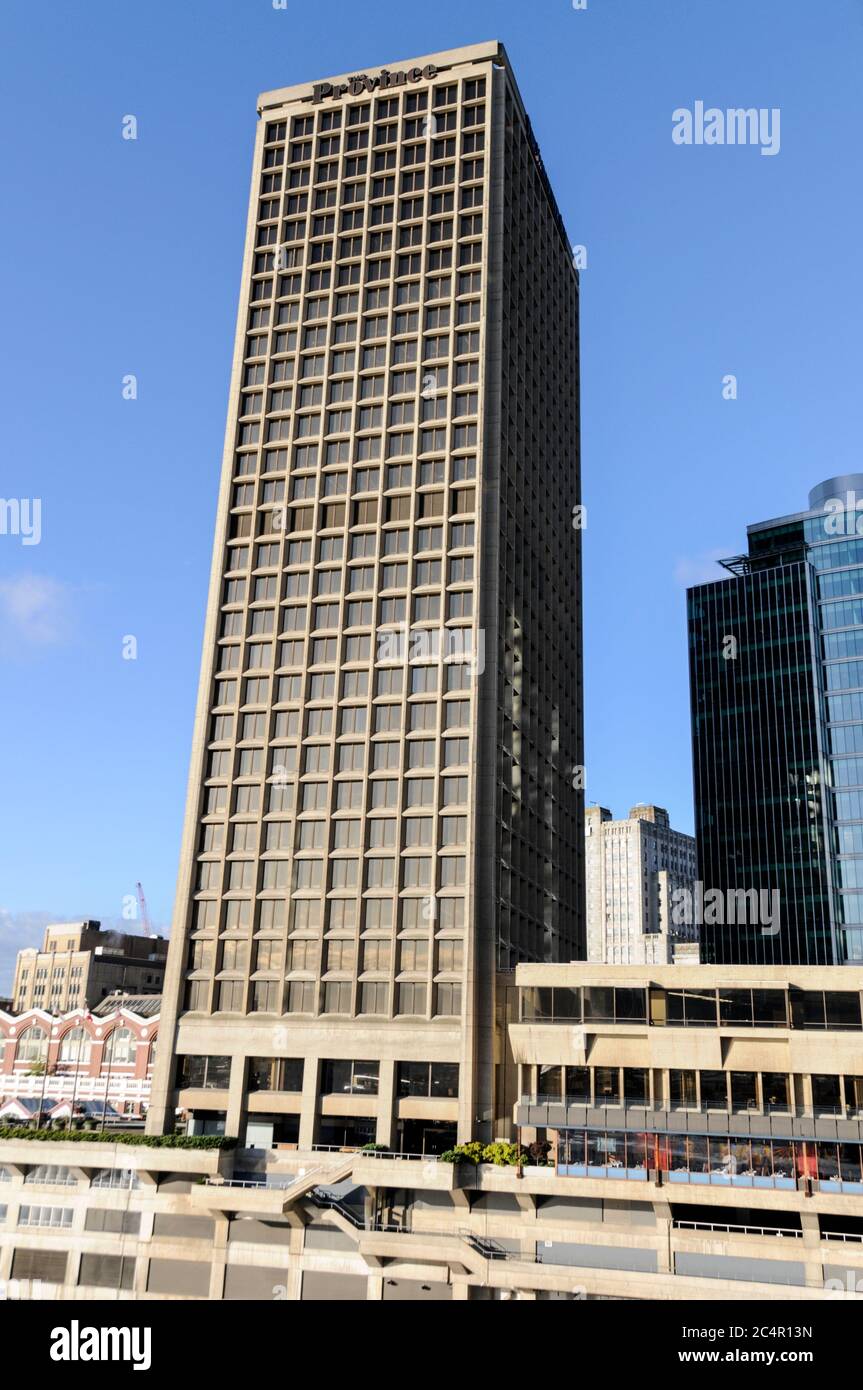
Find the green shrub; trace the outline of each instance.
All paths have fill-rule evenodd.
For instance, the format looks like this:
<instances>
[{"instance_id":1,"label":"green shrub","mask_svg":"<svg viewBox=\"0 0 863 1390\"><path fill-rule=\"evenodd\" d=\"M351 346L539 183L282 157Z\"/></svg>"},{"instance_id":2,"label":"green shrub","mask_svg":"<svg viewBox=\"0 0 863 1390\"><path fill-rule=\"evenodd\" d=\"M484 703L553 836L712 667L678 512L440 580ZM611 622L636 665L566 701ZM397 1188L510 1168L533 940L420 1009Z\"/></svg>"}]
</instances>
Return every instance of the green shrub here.
<instances>
[{"instance_id":1,"label":"green shrub","mask_svg":"<svg viewBox=\"0 0 863 1390\"><path fill-rule=\"evenodd\" d=\"M233 1149L238 1141L234 1138L216 1135L150 1135L140 1131L122 1132L83 1130L66 1131L59 1139L56 1131L45 1128L0 1125L0 1140L23 1140L57 1142L76 1142L118 1144L151 1148L166 1148L208 1150Z\"/></svg>"},{"instance_id":2,"label":"green shrub","mask_svg":"<svg viewBox=\"0 0 863 1390\"><path fill-rule=\"evenodd\" d=\"M453 1163L491 1164L495 1166L517 1166L526 1162L539 1165L546 1164L545 1151L550 1150L550 1145L532 1145L529 1150L516 1143L503 1140L497 1140L487 1144L476 1141L459 1145L439 1155L439 1161Z\"/></svg>"},{"instance_id":3,"label":"green shrub","mask_svg":"<svg viewBox=\"0 0 863 1390\"><path fill-rule=\"evenodd\" d=\"M521 1156L521 1150L519 1145L508 1141L498 1140L484 1146L482 1154L482 1162L489 1163L499 1166L514 1166L518 1163Z\"/></svg>"}]
</instances>

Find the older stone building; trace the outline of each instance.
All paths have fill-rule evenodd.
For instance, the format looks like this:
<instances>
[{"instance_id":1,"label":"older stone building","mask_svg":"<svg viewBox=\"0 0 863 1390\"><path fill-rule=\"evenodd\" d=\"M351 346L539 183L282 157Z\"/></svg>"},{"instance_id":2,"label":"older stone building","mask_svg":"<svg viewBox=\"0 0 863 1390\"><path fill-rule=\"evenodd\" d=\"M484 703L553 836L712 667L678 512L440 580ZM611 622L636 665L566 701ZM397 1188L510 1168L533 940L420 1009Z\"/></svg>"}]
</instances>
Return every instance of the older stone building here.
<instances>
[{"instance_id":1,"label":"older stone building","mask_svg":"<svg viewBox=\"0 0 863 1390\"><path fill-rule=\"evenodd\" d=\"M12 994L12 1006L19 1014L33 1007L57 1014L76 1008L91 1008L116 991L141 995L158 995L161 991L168 949L167 939L154 935L138 935L102 929L100 921L86 921L54 924L46 926L41 948L24 948L18 952Z\"/></svg>"}]
</instances>

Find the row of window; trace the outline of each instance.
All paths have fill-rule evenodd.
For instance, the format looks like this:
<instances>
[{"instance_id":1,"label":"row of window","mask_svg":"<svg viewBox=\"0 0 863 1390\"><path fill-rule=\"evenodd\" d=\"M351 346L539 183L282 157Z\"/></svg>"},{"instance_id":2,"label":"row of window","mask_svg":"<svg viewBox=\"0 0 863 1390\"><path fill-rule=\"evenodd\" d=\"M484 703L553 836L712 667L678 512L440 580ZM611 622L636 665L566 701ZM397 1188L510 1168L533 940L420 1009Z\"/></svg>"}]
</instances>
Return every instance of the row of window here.
<instances>
[{"instance_id":1,"label":"row of window","mask_svg":"<svg viewBox=\"0 0 863 1390\"><path fill-rule=\"evenodd\" d=\"M339 631L362 627L387 627L393 625L438 623L472 619L474 610L472 589L447 592L445 606L440 593L413 594L409 610L407 597L349 598L344 602L321 600L311 610L305 605L283 606L279 611L270 606L223 613L219 629L219 641L247 638L250 642L258 638L278 636L298 643L300 657L305 647L305 636L311 628L313 635L323 631ZM379 632L377 656L386 660L391 634ZM297 664L294 649L279 647L279 665ZM313 641L308 650L313 658L316 649Z\"/></svg>"},{"instance_id":2,"label":"row of window","mask_svg":"<svg viewBox=\"0 0 863 1390\"><path fill-rule=\"evenodd\" d=\"M465 887L467 880L467 866L465 856L447 855L436 860L418 855L402 858L399 869L394 858L367 859L363 868L359 859L266 859L232 860L223 868L223 861L199 861L194 889L198 892L281 890L292 892L338 892L387 890L448 889Z\"/></svg>"},{"instance_id":3,"label":"row of window","mask_svg":"<svg viewBox=\"0 0 863 1390\"><path fill-rule=\"evenodd\" d=\"M337 759L331 764L329 744L307 744L300 775L304 777L328 773L332 769L339 774L363 772L367 769L371 773L401 770L403 764L407 770L456 769L469 764L469 741L467 737L451 737L442 731L437 738L427 738L414 734L405 739L398 737L373 740L367 756L365 743L341 743L336 747ZM259 778L272 775L281 784L287 779L293 781L296 771L287 765L288 753L284 748L262 748L238 748L212 751L208 756L205 774L207 780L226 781L232 778ZM320 802L316 788L327 788L327 783L305 783L302 787L302 809L308 811L318 809ZM271 803L271 810L285 809Z\"/></svg>"},{"instance_id":4,"label":"row of window","mask_svg":"<svg viewBox=\"0 0 863 1390\"><path fill-rule=\"evenodd\" d=\"M467 777L447 774L440 778L417 775L404 780L375 778L367 784L360 780L334 782L331 793L327 782L306 782L301 785L299 803L295 806L295 785L276 770L281 765L274 761L273 780L269 786L264 814L268 824L272 818L289 816L296 812L304 816L330 813L369 812L371 821L378 818L370 813L396 810L433 809L439 792L441 811L457 810L467 804ZM214 819L259 817L262 807L262 789L260 783L237 782L232 789L225 785L207 785L202 817L209 823ZM370 829L369 836L378 834Z\"/></svg>"},{"instance_id":5,"label":"row of window","mask_svg":"<svg viewBox=\"0 0 863 1390\"><path fill-rule=\"evenodd\" d=\"M426 1062L398 1062L396 1072L396 1096L453 1098L458 1096L459 1067L457 1063ZM380 1065L378 1061L324 1060L321 1064L319 1094L378 1094ZM253 1057L248 1060L247 1085L249 1090L299 1093L303 1090L304 1059L265 1058ZM227 1089L230 1083L231 1057L186 1055L178 1059L176 1083L179 1088L212 1089Z\"/></svg>"},{"instance_id":6,"label":"row of window","mask_svg":"<svg viewBox=\"0 0 863 1390\"><path fill-rule=\"evenodd\" d=\"M407 115L428 110L430 95L432 108L436 110L456 104L459 94L459 82L447 82L417 90L407 89L385 96L379 96L374 104L375 119L394 117L401 108ZM371 119L372 102L347 103L343 106L325 107L317 113L317 129L319 133L360 126ZM465 103L473 102L485 96L486 82L485 77L465 79L461 81L461 100ZM315 114L293 116L290 126L291 138L311 135L315 128ZM265 144L280 143L287 139L288 123L286 119L268 123L265 134Z\"/></svg>"},{"instance_id":7,"label":"row of window","mask_svg":"<svg viewBox=\"0 0 863 1390\"><path fill-rule=\"evenodd\" d=\"M812 1029L863 1030L860 992L796 989L723 988L675 989L652 986L648 989L589 986L565 988L525 987L520 990L521 1020L597 1023L649 1023L654 1026L744 1026Z\"/></svg>"},{"instance_id":8,"label":"row of window","mask_svg":"<svg viewBox=\"0 0 863 1390\"><path fill-rule=\"evenodd\" d=\"M462 1009L462 986L456 982L441 982L434 985L430 1000L428 982L401 982L396 985L393 999L390 981L362 981L355 990L354 981L327 981L321 984L313 980L291 980L286 990L281 981L253 981L247 990L246 981L217 981L212 1006L210 981L189 980L186 987L185 1006L186 1011L245 1014L250 1013L358 1016L459 1017Z\"/></svg>"},{"instance_id":9,"label":"row of window","mask_svg":"<svg viewBox=\"0 0 863 1390\"><path fill-rule=\"evenodd\" d=\"M808 1079L783 1073L681 1069L650 1072L648 1068L567 1066L550 1064L537 1067L537 1095L540 1100L592 1106L619 1106L667 1109L754 1111L770 1114L814 1113L820 1116L863 1113L863 1076L841 1076L837 1074L812 1074Z\"/></svg>"},{"instance_id":10,"label":"row of window","mask_svg":"<svg viewBox=\"0 0 863 1390\"><path fill-rule=\"evenodd\" d=\"M453 245L424 247L422 251L398 251L394 258L390 251L365 260L345 260L338 263L333 271L321 263L333 260L333 242L316 243L308 243L310 269L306 270L306 292L311 295L335 288L339 292L378 286L393 279L399 282L452 271L456 265L459 272L477 269L481 258L481 242L457 242L455 258ZM269 301L277 299L275 323L281 326L296 322L295 316L280 311L291 307L283 301L297 292L299 273L305 258L305 246L279 247L278 260L274 260L272 271L261 273L251 282L249 299L255 309L269 307ZM472 312L457 322L480 322L479 304L459 300L459 312L466 307ZM406 346L396 340L393 344L393 362L417 360L415 356L399 358L396 349ZM382 348L380 357L371 361L367 365L384 365L386 359ZM281 274L282 269L293 273ZM251 320L250 327L258 326Z\"/></svg>"},{"instance_id":11,"label":"row of window","mask_svg":"<svg viewBox=\"0 0 863 1390\"><path fill-rule=\"evenodd\" d=\"M392 896L364 899L348 898L325 901L320 898L262 898L255 903L250 899L200 899L194 902L193 930L214 931L223 917L223 931L249 931L257 911L257 931L321 933L325 920L327 930L354 930L361 919L363 931L392 931L396 914L396 902ZM465 900L458 896L435 898L430 896L401 899L398 903L399 930L405 931L435 928L438 932L463 931L465 922Z\"/></svg>"},{"instance_id":12,"label":"row of window","mask_svg":"<svg viewBox=\"0 0 863 1390\"><path fill-rule=\"evenodd\" d=\"M430 551L471 549L475 543L474 523L450 519L449 526L427 522L418 516L413 528L401 526L382 532L380 557L387 559L402 556L418 555ZM289 536L301 531L344 529L347 515L345 502L320 502L316 506L300 505L258 513L263 522L258 529L258 537L278 535ZM352 503L350 526L377 526L377 499ZM229 525L229 542L252 540L252 513L231 514ZM226 556L226 575L249 568L250 549L248 545L231 545ZM308 566L311 556L311 541L297 543L290 541L286 553L288 566ZM376 545L367 543L363 546L352 547L352 558L375 558ZM341 548L329 545L326 550L333 560L341 560ZM387 505L405 500L398 497L386 497ZM340 537L318 537L319 541L344 539ZM375 502L374 513L369 509L371 500ZM406 517L393 517L394 521L405 521ZM417 499L427 495L418 492Z\"/></svg>"},{"instance_id":13,"label":"row of window","mask_svg":"<svg viewBox=\"0 0 863 1390\"><path fill-rule=\"evenodd\" d=\"M312 161L312 151L302 142L292 147L297 153L284 171L284 188L290 191L310 189L325 193L327 184L337 185L331 192L341 192L343 203L365 201L367 194L372 199L393 197L395 190L395 173L399 169L406 173L425 172L418 167L429 165L429 187L440 188L456 183L456 165L460 162L459 179L464 183L482 181L485 175L485 131L464 131L460 139L454 135L435 136L432 140L398 144L397 127L391 126L375 139L376 148L369 154L358 152L339 153ZM260 196L265 197L282 189L284 154L275 147L264 152ZM368 190L365 177L370 173L375 176ZM315 206L328 206L322 201Z\"/></svg>"},{"instance_id":14,"label":"row of window","mask_svg":"<svg viewBox=\"0 0 863 1390\"><path fill-rule=\"evenodd\" d=\"M284 943L280 940L260 940L255 943L253 972L280 971L284 962L289 972L315 972L321 963L321 945L320 940L293 940L288 944L286 961ZM190 971L247 972L252 959L250 940L223 938L217 958L215 940L192 939L189 944L187 964ZM358 962L358 948L355 938L329 938L325 943L324 973L353 971ZM431 941L424 939L398 941L398 972L427 972L432 961ZM363 939L360 966L361 972L389 972L394 957L390 938ZM443 973L461 971L464 963L463 941L459 939L443 939L436 943L436 971Z\"/></svg>"},{"instance_id":15,"label":"row of window","mask_svg":"<svg viewBox=\"0 0 863 1390\"><path fill-rule=\"evenodd\" d=\"M114 1027L102 1043L102 1062L103 1066L116 1065L127 1065L135 1062L138 1044L131 1029ZM67 1030L60 1041L58 1061L63 1064L85 1065L89 1063L93 1046L99 1046L99 1040L94 1038L81 1026ZM15 1049L15 1062L44 1062L48 1055L49 1038L45 1029L38 1025L31 1025L20 1034Z\"/></svg>"},{"instance_id":16,"label":"row of window","mask_svg":"<svg viewBox=\"0 0 863 1390\"><path fill-rule=\"evenodd\" d=\"M280 569L283 561L286 568L286 596L294 596L290 586L295 585L297 597L307 593L312 563L312 539L287 541L283 552L281 542L271 541L256 545L253 570ZM409 564L417 544L411 545L411 530L408 526L384 531L381 536L381 571L386 571L386 562ZM343 535L316 537L316 576L340 572L345 552ZM358 533L351 535L348 556L349 567L378 559L377 534ZM226 583L244 581L243 572L249 569L253 550L247 545L230 545L225 557ZM449 584L468 582L473 576L471 555L450 556L448 563ZM459 539L459 545L450 545L451 550L468 548L472 543L472 526L468 523L456 523L450 530ZM422 566L443 565L443 560L415 560L415 572L418 576L435 574L436 570ZM438 536L420 538L442 540L442 528L437 527ZM300 587L305 577L306 588Z\"/></svg>"},{"instance_id":17,"label":"row of window","mask_svg":"<svg viewBox=\"0 0 863 1390\"><path fill-rule=\"evenodd\" d=\"M449 848L465 845L467 841L467 820L465 816L444 814L436 819L433 815L406 816L402 822L393 818L341 819L331 823L323 820L304 820L297 823L295 833L289 821L271 821L259 827L256 822L238 822L233 825L228 854L272 851L297 852L309 850L339 851L353 849L380 850L384 849ZM220 854L226 849L226 828L224 822L208 822L203 826L199 848L200 854Z\"/></svg>"},{"instance_id":18,"label":"row of window","mask_svg":"<svg viewBox=\"0 0 863 1390\"><path fill-rule=\"evenodd\" d=\"M561 1132L558 1144L557 1171L573 1176L647 1176L648 1169L667 1173L668 1180L796 1189L799 1179L807 1178L819 1183L822 1191L863 1191L863 1147L858 1143L821 1142L706 1135L674 1135L615 1131L571 1130Z\"/></svg>"},{"instance_id":19,"label":"row of window","mask_svg":"<svg viewBox=\"0 0 863 1390\"><path fill-rule=\"evenodd\" d=\"M424 117L417 114L406 115L398 122L398 104L387 117L378 113L374 124L352 125L344 134L320 131L315 140L309 135L293 135L289 143L269 143L265 146L262 164L265 169L280 168L286 163L291 166L318 161L330 160L340 155L357 155L371 148L378 149L397 144L408 147L407 155L416 154L418 142L430 143L433 150L440 147L441 138L457 132L460 113L464 141L469 140L468 146L462 145L462 152L472 153L483 148L483 132L474 132L475 128L485 124L485 104L479 104L446 111L436 111Z\"/></svg>"},{"instance_id":20,"label":"row of window","mask_svg":"<svg viewBox=\"0 0 863 1390\"><path fill-rule=\"evenodd\" d=\"M79 1178L69 1168L52 1165L36 1165L27 1169L24 1179L25 1184L43 1185L76 1186ZM94 1171L89 1186L96 1188L127 1189L135 1189L140 1187L140 1179L134 1170L117 1168L109 1168ZM12 1183L13 1172L5 1166L0 1166L0 1183Z\"/></svg>"}]
</instances>

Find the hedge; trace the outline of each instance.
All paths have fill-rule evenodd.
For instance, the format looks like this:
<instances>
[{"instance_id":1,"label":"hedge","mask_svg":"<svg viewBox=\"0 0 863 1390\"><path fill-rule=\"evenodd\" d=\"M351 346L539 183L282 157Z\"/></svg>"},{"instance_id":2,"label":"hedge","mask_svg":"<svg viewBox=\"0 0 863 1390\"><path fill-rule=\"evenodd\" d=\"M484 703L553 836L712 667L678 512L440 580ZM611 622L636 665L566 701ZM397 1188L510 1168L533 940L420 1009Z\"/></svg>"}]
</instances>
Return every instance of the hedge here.
<instances>
[{"instance_id":1,"label":"hedge","mask_svg":"<svg viewBox=\"0 0 863 1390\"><path fill-rule=\"evenodd\" d=\"M93 1131L77 1129L62 1131L24 1126L0 1126L0 1140L20 1140L54 1142L73 1142L116 1144L154 1148L167 1148L209 1150L233 1149L236 1145L236 1139L217 1135L151 1135L136 1131L129 1132Z\"/></svg>"}]
</instances>

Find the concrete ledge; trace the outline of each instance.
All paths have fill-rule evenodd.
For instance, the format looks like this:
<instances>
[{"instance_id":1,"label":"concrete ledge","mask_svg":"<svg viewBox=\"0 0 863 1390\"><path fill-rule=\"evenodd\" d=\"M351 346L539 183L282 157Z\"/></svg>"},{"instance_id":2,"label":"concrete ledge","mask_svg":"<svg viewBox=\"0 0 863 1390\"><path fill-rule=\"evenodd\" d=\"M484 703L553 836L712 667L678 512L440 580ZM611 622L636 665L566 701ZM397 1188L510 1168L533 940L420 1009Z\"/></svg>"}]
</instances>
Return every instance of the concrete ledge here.
<instances>
[{"instance_id":1,"label":"concrete ledge","mask_svg":"<svg viewBox=\"0 0 863 1390\"><path fill-rule=\"evenodd\" d=\"M0 1140L0 1164L35 1166L43 1164L86 1169L113 1168L210 1175L231 1170L232 1154L230 1150L153 1147L102 1142L51 1140Z\"/></svg>"}]
</instances>

